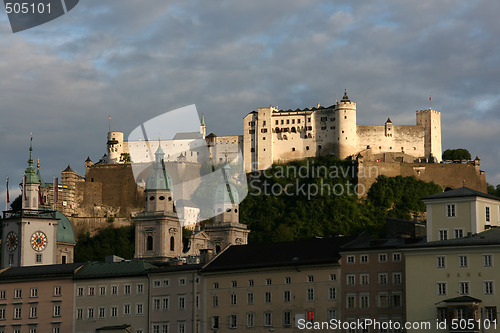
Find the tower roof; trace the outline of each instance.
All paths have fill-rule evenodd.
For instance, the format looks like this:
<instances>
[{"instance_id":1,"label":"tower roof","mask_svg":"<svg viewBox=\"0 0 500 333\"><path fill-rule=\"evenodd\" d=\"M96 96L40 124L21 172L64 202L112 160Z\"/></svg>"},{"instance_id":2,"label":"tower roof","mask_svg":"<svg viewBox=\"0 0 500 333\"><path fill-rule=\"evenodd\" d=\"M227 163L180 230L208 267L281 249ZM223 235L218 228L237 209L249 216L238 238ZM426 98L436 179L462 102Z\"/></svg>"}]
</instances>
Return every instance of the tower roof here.
<instances>
[{"instance_id":1,"label":"tower roof","mask_svg":"<svg viewBox=\"0 0 500 333\"><path fill-rule=\"evenodd\" d=\"M392 123L391 119L389 118L391 117L389 117L386 122L387 123Z\"/></svg>"},{"instance_id":2,"label":"tower roof","mask_svg":"<svg viewBox=\"0 0 500 333\"><path fill-rule=\"evenodd\" d=\"M348 97L346 89L345 88L345 92L343 97L341 101L342 102L350 102L349 97Z\"/></svg>"},{"instance_id":3,"label":"tower roof","mask_svg":"<svg viewBox=\"0 0 500 333\"><path fill-rule=\"evenodd\" d=\"M69 163L67 167L67 168L62 171L63 172L74 172L74 170L70 167Z\"/></svg>"},{"instance_id":4,"label":"tower roof","mask_svg":"<svg viewBox=\"0 0 500 333\"><path fill-rule=\"evenodd\" d=\"M161 140L159 146L155 154L155 161L153 165L153 170L147 179L146 184L146 190L171 190L172 186L172 181L170 175L166 171L164 167L164 157L165 153L163 151L161 147Z\"/></svg>"},{"instance_id":5,"label":"tower roof","mask_svg":"<svg viewBox=\"0 0 500 333\"><path fill-rule=\"evenodd\" d=\"M33 162L32 151L32 138L31 136L30 142L29 155L28 166L26 169L24 174L26 178L26 183L29 184L39 184L39 179L37 175L33 166Z\"/></svg>"},{"instance_id":6,"label":"tower roof","mask_svg":"<svg viewBox=\"0 0 500 333\"><path fill-rule=\"evenodd\" d=\"M224 183L219 185L216 190L215 197L215 203L233 203L237 204L241 201L239 201L239 196L238 192L236 188L233 184L228 184Z\"/></svg>"},{"instance_id":7,"label":"tower roof","mask_svg":"<svg viewBox=\"0 0 500 333\"><path fill-rule=\"evenodd\" d=\"M63 242L67 243L76 244L76 242L74 230L72 225L70 221L62 212L58 211L56 211L56 218L59 219L57 227L57 234L56 241L59 242Z\"/></svg>"}]
</instances>

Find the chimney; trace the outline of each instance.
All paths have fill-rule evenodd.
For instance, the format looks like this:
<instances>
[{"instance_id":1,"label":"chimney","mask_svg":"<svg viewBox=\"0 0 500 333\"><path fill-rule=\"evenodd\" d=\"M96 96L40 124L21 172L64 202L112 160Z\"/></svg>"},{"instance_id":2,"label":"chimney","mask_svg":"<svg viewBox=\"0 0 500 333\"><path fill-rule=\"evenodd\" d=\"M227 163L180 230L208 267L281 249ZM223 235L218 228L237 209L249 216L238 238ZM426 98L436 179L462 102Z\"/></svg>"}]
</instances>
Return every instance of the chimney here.
<instances>
[{"instance_id":1,"label":"chimney","mask_svg":"<svg viewBox=\"0 0 500 333\"><path fill-rule=\"evenodd\" d=\"M200 252L200 264L203 265L207 263L209 261L214 257L214 250L212 249L201 249Z\"/></svg>"}]
</instances>

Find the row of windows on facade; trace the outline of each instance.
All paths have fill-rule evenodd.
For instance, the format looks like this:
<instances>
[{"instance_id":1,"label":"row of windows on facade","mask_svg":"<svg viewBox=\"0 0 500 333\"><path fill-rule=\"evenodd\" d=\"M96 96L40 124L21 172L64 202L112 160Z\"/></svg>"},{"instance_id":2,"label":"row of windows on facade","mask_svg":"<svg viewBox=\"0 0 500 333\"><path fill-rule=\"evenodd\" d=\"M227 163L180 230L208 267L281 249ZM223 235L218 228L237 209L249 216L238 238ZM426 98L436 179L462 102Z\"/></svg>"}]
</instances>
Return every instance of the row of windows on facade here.
<instances>
[{"instance_id":1,"label":"row of windows on facade","mask_svg":"<svg viewBox=\"0 0 500 333\"><path fill-rule=\"evenodd\" d=\"M456 217L457 215L456 216L457 213L456 204L447 204L446 207L446 216L449 217ZM486 206L485 209L485 222L487 223L491 223L491 208L490 206ZM500 205L499 207L499 219L500 217Z\"/></svg>"},{"instance_id":2,"label":"row of windows on facade","mask_svg":"<svg viewBox=\"0 0 500 333\"><path fill-rule=\"evenodd\" d=\"M447 229L440 229L438 230L439 236L439 240L447 240L449 237L449 233ZM464 229L460 228L454 228L453 231L454 238L460 238L464 237Z\"/></svg>"},{"instance_id":3,"label":"row of windows on facade","mask_svg":"<svg viewBox=\"0 0 500 333\"><path fill-rule=\"evenodd\" d=\"M402 295L401 291L393 292L390 294L386 291L380 291L376 297L376 306L380 308L388 308L392 307L397 308L402 308ZM363 293L359 295L359 305L356 302L358 295L350 294L346 295L346 309L350 309L350 310L359 308L362 309L366 309L370 308L370 297L369 293Z\"/></svg>"},{"instance_id":4,"label":"row of windows on facade","mask_svg":"<svg viewBox=\"0 0 500 333\"><path fill-rule=\"evenodd\" d=\"M155 333L169 333L170 323L168 322L158 322L152 324L152 332ZM184 321L178 321L177 324L177 332L180 333L186 333L186 322ZM196 332L201 332L201 328L200 323L201 322L197 321L196 326Z\"/></svg>"},{"instance_id":5,"label":"row of windows on facade","mask_svg":"<svg viewBox=\"0 0 500 333\"><path fill-rule=\"evenodd\" d=\"M306 301L315 301L315 288L306 288ZM337 291L335 287L330 287L328 290L328 300L335 300L337 296ZM286 303L291 302L292 298L292 291L288 290L283 291L283 296L282 300ZM255 298L255 293L251 292L247 292L246 303L250 305L254 304ZM238 295L234 293L230 295L229 301L231 305L238 305ZM264 297L265 303L272 303L272 293L273 292L269 291L264 292ZM212 295L212 307L219 307L219 295Z\"/></svg>"},{"instance_id":6,"label":"row of windows on facade","mask_svg":"<svg viewBox=\"0 0 500 333\"><path fill-rule=\"evenodd\" d=\"M336 281L337 279L337 274L333 273L329 275L329 280L332 281ZM291 277L285 277L284 280L284 284L290 284L293 282L292 281ZM265 285L269 285L268 286L273 284L271 278L266 278L264 282L265 282ZM231 287L233 288L238 287L238 282L237 280L233 280L232 282L231 280ZM314 282L314 275L308 275L307 278L307 282ZM253 279L249 279L248 282L248 286L255 286L255 280ZM213 288L215 289L219 289L219 282L214 282L213 284Z\"/></svg>"},{"instance_id":7,"label":"row of windows on facade","mask_svg":"<svg viewBox=\"0 0 500 333\"><path fill-rule=\"evenodd\" d=\"M301 119L299 118L297 119L287 119L275 120L275 125L279 125L280 123L281 125L288 124L295 124L295 123L299 124L301 123ZM320 117L320 122L324 123L328 121L328 117ZM248 124L249 126L254 127L255 125L255 121L250 121ZM262 122L262 126L266 126L267 122L265 120ZM330 122L334 122L337 118L330 118ZM308 117L307 120L308 123L311 123L311 117ZM347 119L347 116L344 116L344 119Z\"/></svg>"},{"instance_id":8,"label":"row of windows on facade","mask_svg":"<svg viewBox=\"0 0 500 333\"><path fill-rule=\"evenodd\" d=\"M273 312L269 311L263 313L263 320L262 324L257 323L257 313L250 312L245 315L246 321L245 326L249 328L268 327L273 327ZM239 322L239 314L232 314L227 317L227 322L223 321L223 318L217 315L212 316L211 321L211 329L220 329L223 327L228 327L233 329L238 328ZM289 310L285 310L282 314L282 327L291 327L293 323L293 313ZM338 318L337 317L336 309L327 309L327 316L328 320L334 319ZM314 311L308 311L307 313L310 321L312 321L314 317Z\"/></svg>"},{"instance_id":9,"label":"row of windows on facade","mask_svg":"<svg viewBox=\"0 0 500 333\"><path fill-rule=\"evenodd\" d=\"M463 320L467 321L469 319L477 319L472 317L469 310L465 307L454 307L454 318L459 321ZM483 323L487 320L492 322L497 320L497 306L490 306L488 307L484 307L485 311L485 317ZM448 313L449 309L447 308L441 307L437 309L437 317L438 321L442 322L448 320ZM479 329L476 330L479 331Z\"/></svg>"},{"instance_id":10,"label":"row of windows on facade","mask_svg":"<svg viewBox=\"0 0 500 333\"><path fill-rule=\"evenodd\" d=\"M389 285L389 273L378 273L378 285ZM370 285L370 273L363 273L359 275L359 281L360 285ZM402 272L392 272L392 284L397 285L402 284ZM346 277L346 286L356 286L356 274L347 274Z\"/></svg>"},{"instance_id":11,"label":"row of windows on facade","mask_svg":"<svg viewBox=\"0 0 500 333\"><path fill-rule=\"evenodd\" d=\"M96 290L99 296L105 296L107 293L107 286L100 286L96 288L95 286L87 286L87 296L97 296ZM123 295L130 295L132 292L132 285L128 284L123 285ZM77 287L76 292L76 297L81 297L85 296L85 287ZM144 294L144 284L140 283L136 285L136 294ZM115 286L111 286L111 295L118 295L118 285L113 285Z\"/></svg>"},{"instance_id":12,"label":"row of windows on facade","mask_svg":"<svg viewBox=\"0 0 500 333\"><path fill-rule=\"evenodd\" d=\"M23 311L22 305L16 305L13 310L13 319L18 320L18 319L22 319L23 313L22 309ZM29 317L30 319L34 319L38 318L38 305L36 304L30 304L29 311ZM53 311L52 316L55 317L61 317L61 305L62 304L58 303L53 305ZM0 320L6 320L7 318L6 308L4 306L0 306Z\"/></svg>"},{"instance_id":13,"label":"row of windows on facade","mask_svg":"<svg viewBox=\"0 0 500 333\"><path fill-rule=\"evenodd\" d=\"M14 293L13 298L15 299L19 299L23 297L23 289L21 288L17 288L19 289L14 289ZM53 296L61 296L62 294L62 287L60 286L54 286L53 289ZM29 297L32 298L38 298L38 288L34 287L30 288L30 292ZM8 293L7 295L7 290L0 290L0 300L4 300L7 299Z\"/></svg>"},{"instance_id":14,"label":"row of windows on facade","mask_svg":"<svg viewBox=\"0 0 500 333\"><path fill-rule=\"evenodd\" d=\"M97 317L99 319L105 319L107 315L107 307L102 306L97 308L89 307L85 310L84 308L76 308L76 319L79 320L85 320L83 319L93 320ZM136 303L135 306L134 313L132 313L132 304L123 304L122 309L122 316L128 316L133 314L138 315L144 315L144 303ZM110 306L110 312L109 314L110 318L115 318L119 316L119 306ZM185 304L185 298L184 301Z\"/></svg>"},{"instance_id":15,"label":"row of windows on facade","mask_svg":"<svg viewBox=\"0 0 500 333\"><path fill-rule=\"evenodd\" d=\"M12 330L8 332L17 333L26 332L33 333L37 333L38 329L36 325L29 325L29 327L27 331L23 330L21 326L22 325L13 325ZM52 333L59 333L61 332L59 324L53 324L52 327ZM7 332L6 327L0 327L0 333L5 333ZM167 333L169 332L164 332Z\"/></svg>"},{"instance_id":16,"label":"row of windows on facade","mask_svg":"<svg viewBox=\"0 0 500 333\"><path fill-rule=\"evenodd\" d=\"M384 263L388 262L388 254L384 253L382 253L378 255L378 262L380 263ZM401 262L402 257L400 253L393 253L392 256L392 262ZM350 255L346 256L346 262L350 264L352 264L356 263L356 256L354 255ZM363 255L359 255L361 264L362 263L368 263L369 261L369 255L365 254L361 254Z\"/></svg>"},{"instance_id":17,"label":"row of windows on facade","mask_svg":"<svg viewBox=\"0 0 500 333\"><path fill-rule=\"evenodd\" d=\"M459 295L468 295L472 294L470 281L462 281L458 283L458 291ZM482 291L484 295L494 295L494 281L483 281ZM437 295L442 296L447 296L448 292L448 282L437 282L436 285Z\"/></svg>"},{"instance_id":18,"label":"row of windows on facade","mask_svg":"<svg viewBox=\"0 0 500 333\"><path fill-rule=\"evenodd\" d=\"M486 268L490 268L493 267L493 255L491 254L483 254L482 257L482 266ZM458 267L463 268L468 268L469 266L469 259L468 255L459 255L458 258ZM439 268L446 268L447 264L447 257L443 255L439 255L441 256L436 256L436 267Z\"/></svg>"}]
</instances>

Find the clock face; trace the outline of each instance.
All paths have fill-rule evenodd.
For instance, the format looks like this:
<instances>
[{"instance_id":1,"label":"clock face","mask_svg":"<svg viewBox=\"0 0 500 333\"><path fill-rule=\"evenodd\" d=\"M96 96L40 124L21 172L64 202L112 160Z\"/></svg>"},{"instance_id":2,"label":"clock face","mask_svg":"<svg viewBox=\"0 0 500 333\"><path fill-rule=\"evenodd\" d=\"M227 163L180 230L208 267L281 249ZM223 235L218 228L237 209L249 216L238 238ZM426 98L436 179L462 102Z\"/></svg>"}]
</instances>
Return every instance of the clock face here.
<instances>
[{"instance_id":1,"label":"clock face","mask_svg":"<svg viewBox=\"0 0 500 333\"><path fill-rule=\"evenodd\" d=\"M42 232L40 231L36 231L31 237L31 245L34 250L39 252L44 250L47 244L47 239L46 235Z\"/></svg>"},{"instance_id":2,"label":"clock face","mask_svg":"<svg viewBox=\"0 0 500 333\"><path fill-rule=\"evenodd\" d=\"M9 232L7 236L7 249L12 252L13 251L17 248L18 240L16 233L12 232Z\"/></svg>"}]
</instances>

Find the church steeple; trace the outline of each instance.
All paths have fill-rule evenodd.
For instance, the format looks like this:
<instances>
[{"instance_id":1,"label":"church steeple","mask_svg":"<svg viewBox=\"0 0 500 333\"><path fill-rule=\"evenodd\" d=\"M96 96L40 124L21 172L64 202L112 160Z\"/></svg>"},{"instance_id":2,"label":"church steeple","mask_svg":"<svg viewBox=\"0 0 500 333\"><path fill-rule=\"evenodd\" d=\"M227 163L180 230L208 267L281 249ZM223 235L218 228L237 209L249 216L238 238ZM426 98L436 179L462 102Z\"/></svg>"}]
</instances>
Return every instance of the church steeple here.
<instances>
[{"instance_id":1,"label":"church steeple","mask_svg":"<svg viewBox=\"0 0 500 333\"><path fill-rule=\"evenodd\" d=\"M165 168L164 158L165 154L161 146L161 141L160 139L158 148L155 154L155 161L153 165L153 170L146 180L146 212L164 211L172 213L174 212L172 193L171 194L172 185L172 181L170 176L167 172Z\"/></svg>"},{"instance_id":2,"label":"church steeple","mask_svg":"<svg viewBox=\"0 0 500 333\"><path fill-rule=\"evenodd\" d=\"M205 122L204 113L202 113L202 116L200 128L200 134L201 134L203 139L205 139L206 133L206 127Z\"/></svg>"},{"instance_id":3,"label":"church steeple","mask_svg":"<svg viewBox=\"0 0 500 333\"><path fill-rule=\"evenodd\" d=\"M33 139L31 135L29 153L28 166L25 171L24 175L23 184L23 194L22 209L30 209L37 210L39 207L39 191L40 183L33 164L34 163L32 153L33 149L32 144Z\"/></svg>"}]
</instances>

